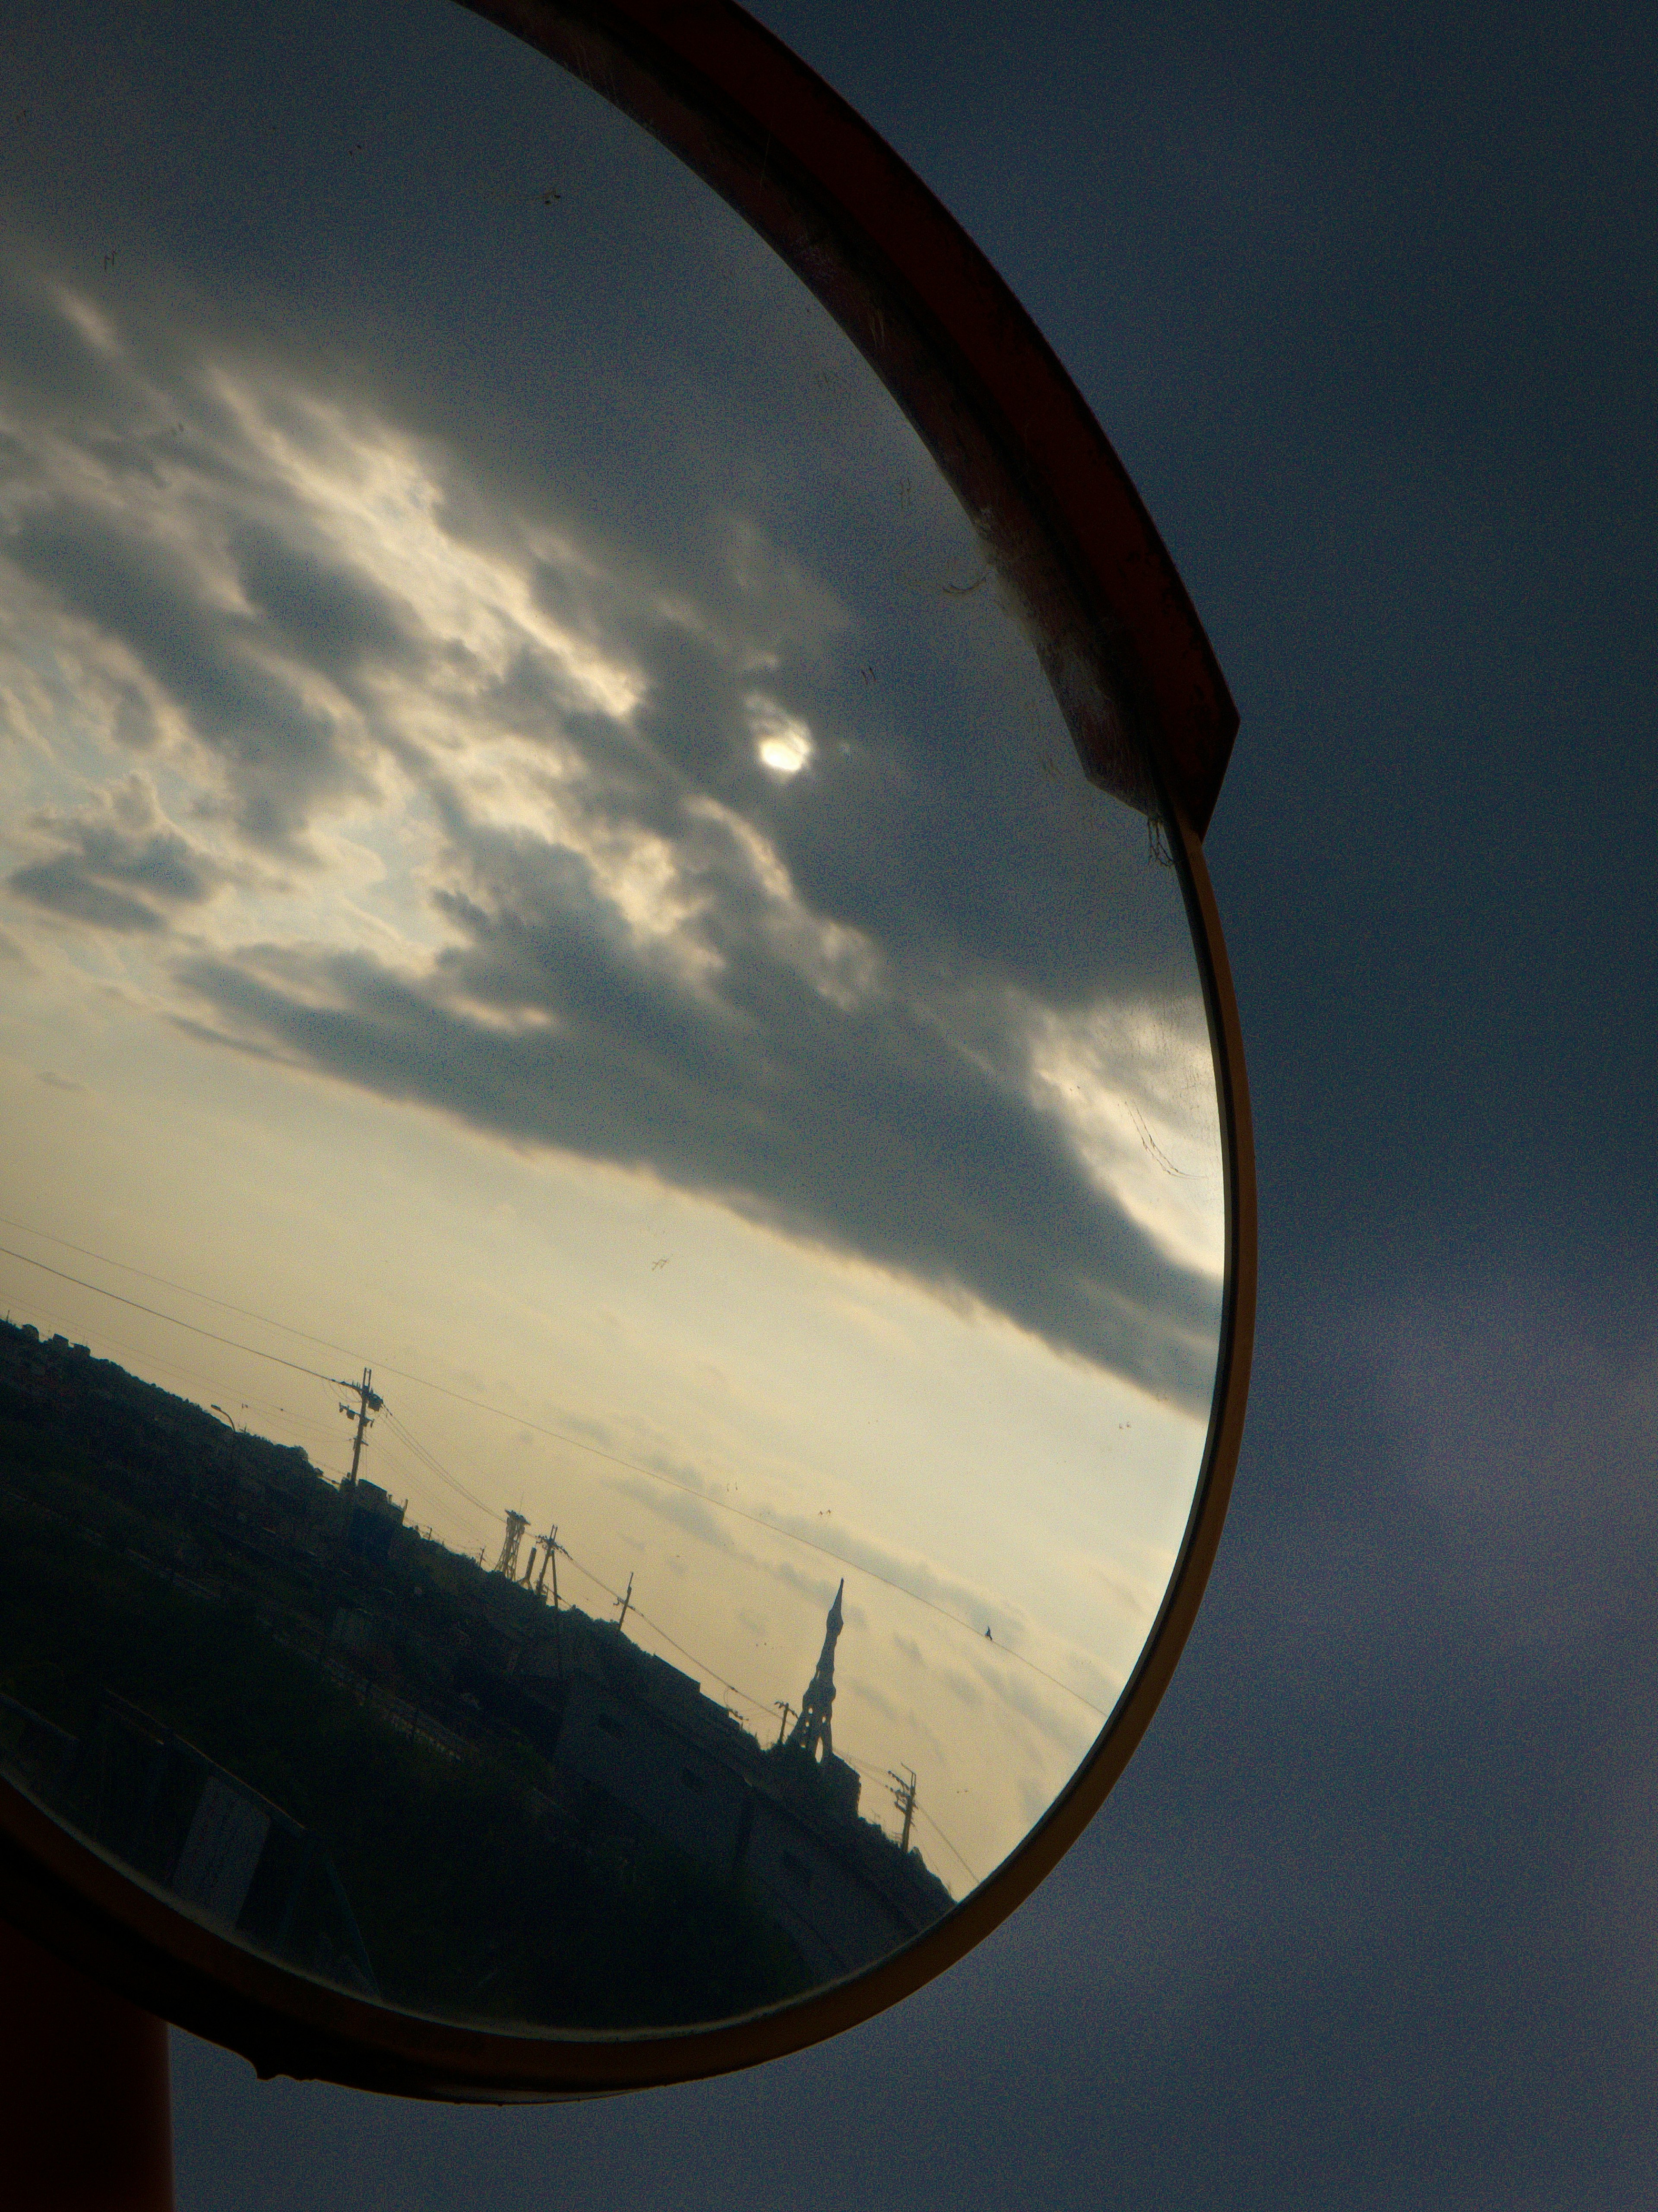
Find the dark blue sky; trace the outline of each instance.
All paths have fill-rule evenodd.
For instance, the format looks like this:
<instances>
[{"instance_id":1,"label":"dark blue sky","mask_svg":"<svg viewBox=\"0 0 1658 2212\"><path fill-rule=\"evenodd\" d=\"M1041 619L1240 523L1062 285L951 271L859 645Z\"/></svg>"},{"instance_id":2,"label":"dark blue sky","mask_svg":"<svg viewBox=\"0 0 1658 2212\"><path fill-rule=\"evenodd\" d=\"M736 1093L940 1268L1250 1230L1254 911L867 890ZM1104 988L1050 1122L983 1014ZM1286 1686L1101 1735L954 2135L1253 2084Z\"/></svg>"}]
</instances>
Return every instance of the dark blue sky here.
<instances>
[{"instance_id":1,"label":"dark blue sky","mask_svg":"<svg viewBox=\"0 0 1658 2212\"><path fill-rule=\"evenodd\" d=\"M1262 1194L1261 1316L1252 1413L1230 1522L1201 1620L1148 1741L1082 1845L996 1939L900 2013L762 2075L604 2106L509 2114L453 2112L253 2079L244 2063L180 2039L175 2045L180 2201L186 2212L271 2206L895 2207L1617 2206L1649 2202L1658 2167L1655 1852L1658 1340L1653 1316L1654 695L1654 35L1647 12L923 5L860 11L774 0L761 12L884 131L977 236L1053 340L1131 469L1181 568L1240 702L1244 726L1209 841L1250 1050Z\"/></svg>"}]
</instances>

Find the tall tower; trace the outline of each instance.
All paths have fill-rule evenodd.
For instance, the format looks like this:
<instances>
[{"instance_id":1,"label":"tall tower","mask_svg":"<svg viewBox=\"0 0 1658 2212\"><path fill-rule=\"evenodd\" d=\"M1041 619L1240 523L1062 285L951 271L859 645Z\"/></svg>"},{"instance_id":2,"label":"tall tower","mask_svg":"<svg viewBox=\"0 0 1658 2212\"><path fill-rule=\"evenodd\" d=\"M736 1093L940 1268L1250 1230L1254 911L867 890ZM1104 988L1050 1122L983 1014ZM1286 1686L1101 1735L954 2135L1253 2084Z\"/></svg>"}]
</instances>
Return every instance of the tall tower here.
<instances>
[{"instance_id":1,"label":"tall tower","mask_svg":"<svg viewBox=\"0 0 1658 2212\"><path fill-rule=\"evenodd\" d=\"M825 1637L815 1672L804 1693L802 1707L788 1740L790 1747L803 1749L808 1757L826 1761L832 1758L831 1714L835 1692L833 1671L835 1647L842 1627L843 1577L827 1616Z\"/></svg>"},{"instance_id":2,"label":"tall tower","mask_svg":"<svg viewBox=\"0 0 1658 2212\"><path fill-rule=\"evenodd\" d=\"M521 1513L508 1509L506 1514L506 1533L501 1551L494 1571L511 1580L515 1578L518 1553L521 1539L528 1526L527 1518Z\"/></svg>"}]
</instances>

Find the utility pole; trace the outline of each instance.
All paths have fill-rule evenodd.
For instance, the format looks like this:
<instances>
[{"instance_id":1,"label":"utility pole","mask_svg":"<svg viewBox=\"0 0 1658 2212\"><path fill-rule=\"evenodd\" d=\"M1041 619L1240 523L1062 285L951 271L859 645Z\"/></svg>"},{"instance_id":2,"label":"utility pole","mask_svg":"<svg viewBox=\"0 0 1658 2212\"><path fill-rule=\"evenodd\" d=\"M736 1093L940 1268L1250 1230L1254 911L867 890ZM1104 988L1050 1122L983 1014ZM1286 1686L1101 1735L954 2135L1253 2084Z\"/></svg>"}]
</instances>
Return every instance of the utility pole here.
<instances>
[{"instance_id":1,"label":"utility pole","mask_svg":"<svg viewBox=\"0 0 1658 2212\"><path fill-rule=\"evenodd\" d=\"M544 1547L540 1574L536 1586L537 1596L544 1599L543 1587L550 1565L553 1586L552 1601L555 1616L554 1634L556 1660L560 1682L563 1681L562 1627L556 1564L557 1556L562 1548L557 1541L557 1524L554 1524L540 1540Z\"/></svg>"},{"instance_id":2,"label":"utility pole","mask_svg":"<svg viewBox=\"0 0 1658 2212\"><path fill-rule=\"evenodd\" d=\"M790 1722L795 1716L795 1709L785 1699L774 1700L774 1706L782 1715L778 1741L779 1747L782 1744Z\"/></svg>"},{"instance_id":3,"label":"utility pole","mask_svg":"<svg viewBox=\"0 0 1658 2212\"><path fill-rule=\"evenodd\" d=\"M621 1610L617 1625L619 1631L625 1626L625 1620L630 1606L634 1578L633 1573L630 1571L627 1590L623 1598L616 1601L620 1605Z\"/></svg>"},{"instance_id":4,"label":"utility pole","mask_svg":"<svg viewBox=\"0 0 1658 2212\"><path fill-rule=\"evenodd\" d=\"M556 1613L560 1607L556 1556L564 1548L557 1543L557 1527L555 1523L548 1534L537 1540L543 1547L540 1571L536 1586L537 1596L542 1596L550 1565L553 1582L553 1604Z\"/></svg>"},{"instance_id":5,"label":"utility pole","mask_svg":"<svg viewBox=\"0 0 1658 2212\"><path fill-rule=\"evenodd\" d=\"M355 1413L350 1407L342 1405L340 1411L355 1421L350 1470L345 1484L346 1488L355 1488L358 1480L360 1464L367 1429L373 1425L370 1415L382 1409L384 1400L372 1389L372 1369L365 1365L361 1382L353 1382L335 1377L337 1386L355 1395L359 1401Z\"/></svg>"},{"instance_id":6,"label":"utility pole","mask_svg":"<svg viewBox=\"0 0 1658 2212\"><path fill-rule=\"evenodd\" d=\"M892 1795L896 1806L902 1814L902 1829L901 1849L906 1855L909 1850L913 1819L916 1806L917 1783L914 1770L906 1769L902 1774L889 1770L893 1786Z\"/></svg>"},{"instance_id":7,"label":"utility pole","mask_svg":"<svg viewBox=\"0 0 1658 2212\"><path fill-rule=\"evenodd\" d=\"M349 1565L354 1499L367 1431L373 1424L371 1416L382 1409L384 1401L372 1388L372 1369L366 1364L360 1382L334 1377L337 1386L356 1398L355 1407L342 1403L338 1410L355 1423L350 1471L339 1487L345 1504L337 1514L333 1541L321 1589L321 1634L325 1642L331 1633L340 1595L340 1577Z\"/></svg>"}]
</instances>

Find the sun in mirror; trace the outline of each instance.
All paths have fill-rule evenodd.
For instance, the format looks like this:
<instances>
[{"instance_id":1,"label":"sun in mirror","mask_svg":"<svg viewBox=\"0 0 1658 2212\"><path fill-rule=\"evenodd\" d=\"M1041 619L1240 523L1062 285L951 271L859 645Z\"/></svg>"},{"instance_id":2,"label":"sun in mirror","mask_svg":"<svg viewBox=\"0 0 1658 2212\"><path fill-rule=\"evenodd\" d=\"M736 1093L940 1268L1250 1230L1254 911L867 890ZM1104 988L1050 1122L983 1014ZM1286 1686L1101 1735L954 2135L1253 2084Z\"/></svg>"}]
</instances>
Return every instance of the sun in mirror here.
<instances>
[{"instance_id":1,"label":"sun in mirror","mask_svg":"<svg viewBox=\"0 0 1658 2212\"><path fill-rule=\"evenodd\" d=\"M1206 1438L1223 1303L1224 1198L1213 1065L1181 884L1140 817L1092 787L979 537L893 402L812 297L720 201L588 89L446 0L379 6L42 9L0 172L0 715L4 734L0 1085L7 1167L0 1263L0 1756L10 1778L186 1911L301 1968L416 2011L556 2029L637 2028L730 2018L859 1971L925 1931L1019 1844L1086 1757L1146 1641L1185 1530Z\"/></svg>"}]
</instances>

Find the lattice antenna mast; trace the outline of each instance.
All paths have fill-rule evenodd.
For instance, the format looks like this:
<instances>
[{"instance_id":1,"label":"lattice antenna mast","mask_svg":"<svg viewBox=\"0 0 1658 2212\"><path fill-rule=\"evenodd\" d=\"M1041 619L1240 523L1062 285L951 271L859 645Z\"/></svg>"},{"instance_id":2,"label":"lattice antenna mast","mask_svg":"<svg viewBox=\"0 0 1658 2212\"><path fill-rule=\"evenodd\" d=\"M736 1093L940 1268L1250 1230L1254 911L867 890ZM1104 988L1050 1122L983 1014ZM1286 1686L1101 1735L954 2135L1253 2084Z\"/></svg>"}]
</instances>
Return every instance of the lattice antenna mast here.
<instances>
[{"instance_id":1,"label":"lattice antenna mast","mask_svg":"<svg viewBox=\"0 0 1658 2212\"><path fill-rule=\"evenodd\" d=\"M528 1525L526 1516L510 1508L505 1514L506 1531L501 1551L493 1571L510 1580L514 1579L520 1541Z\"/></svg>"}]
</instances>

